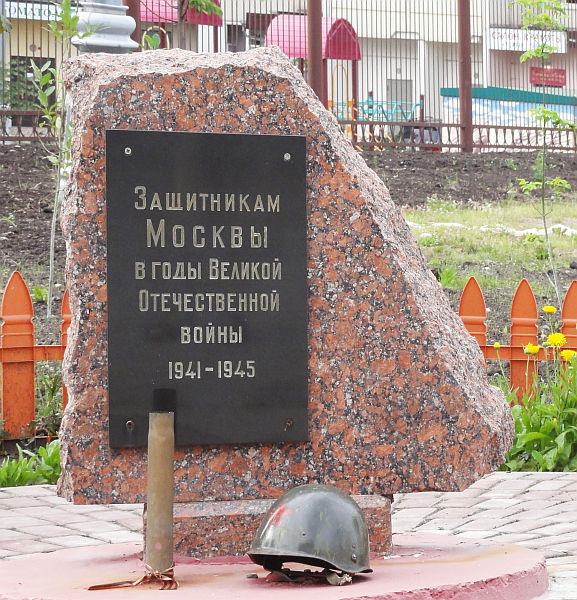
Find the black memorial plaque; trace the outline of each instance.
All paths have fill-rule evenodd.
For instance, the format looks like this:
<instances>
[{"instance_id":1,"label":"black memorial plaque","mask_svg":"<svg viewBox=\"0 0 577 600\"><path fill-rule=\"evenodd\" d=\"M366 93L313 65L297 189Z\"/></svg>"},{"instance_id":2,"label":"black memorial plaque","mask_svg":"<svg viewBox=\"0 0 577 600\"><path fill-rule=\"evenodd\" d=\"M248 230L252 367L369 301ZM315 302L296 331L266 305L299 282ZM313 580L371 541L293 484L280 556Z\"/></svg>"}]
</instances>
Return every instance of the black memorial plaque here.
<instances>
[{"instance_id":1,"label":"black memorial plaque","mask_svg":"<svg viewBox=\"0 0 577 600\"><path fill-rule=\"evenodd\" d=\"M175 406L176 443L180 445L299 441L308 439L307 252L305 138L293 136L267 136L111 130L106 133L108 322L110 445L114 447L146 446L149 413L160 399L169 397Z\"/></svg>"}]
</instances>

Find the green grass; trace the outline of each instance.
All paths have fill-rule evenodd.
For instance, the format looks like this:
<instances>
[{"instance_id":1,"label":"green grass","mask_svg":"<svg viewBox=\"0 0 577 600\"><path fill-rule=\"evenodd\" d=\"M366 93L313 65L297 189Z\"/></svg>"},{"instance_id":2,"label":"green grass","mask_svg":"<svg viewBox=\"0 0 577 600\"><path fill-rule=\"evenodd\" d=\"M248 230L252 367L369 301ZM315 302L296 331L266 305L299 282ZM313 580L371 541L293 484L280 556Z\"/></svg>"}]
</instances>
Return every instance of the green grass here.
<instances>
[{"instance_id":1,"label":"green grass","mask_svg":"<svg viewBox=\"0 0 577 600\"><path fill-rule=\"evenodd\" d=\"M491 286L500 283L483 271L483 265L489 268L493 264L510 265L510 283L523 277L523 272L547 269L547 255L543 236L538 233L543 226L534 204L505 202L501 205L482 204L470 206L458 206L450 200L433 197L424 210L405 210L404 215L420 245L425 256L432 264L458 267L472 263L473 271L468 273L484 280L485 285ZM565 268L576 255L577 247L577 235L562 235L554 227L561 225L577 231L577 201L565 199L551 204L548 219L553 232L551 236L553 252L558 265ZM463 284L452 277L449 288ZM522 233L534 229L538 232Z\"/></svg>"},{"instance_id":2,"label":"green grass","mask_svg":"<svg viewBox=\"0 0 577 600\"><path fill-rule=\"evenodd\" d=\"M546 271L550 268L544 237L539 232L543 223L534 205L512 199L510 194L501 205L484 204L460 206L448 198L432 197L424 210L405 210L404 215L417 239L426 258L443 288L452 292L446 294L455 302L470 276L475 276L482 290L489 296L487 320L491 339L507 338L510 323L507 318L512 294L523 277L528 278L536 296L553 298L553 288ZM496 375L509 401L513 402L512 413L515 424L515 440L501 469L516 471L577 471L577 355L565 363L561 358L560 348L555 348L555 362L540 367L539 378L535 378L530 394L525 394L522 402L516 402L516 392L510 389L504 372ZM577 231L577 195L549 203L547 219L551 227L562 225ZM573 274L568 269L569 262L577 257L577 232L567 236L556 232L550 234L556 268L566 270L565 276ZM542 330L540 339L555 331L559 330L559 321L551 319L546 330Z\"/></svg>"},{"instance_id":3,"label":"green grass","mask_svg":"<svg viewBox=\"0 0 577 600\"><path fill-rule=\"evenodd\" d=\"M9 260L5 256L0 264L0 291L3 291L11 275L15 271L19 271L31 292L34 287L42 288L46 289L47 275L47 267L40 263L32 264L28 261L11 256ZM59 283L63 283L63 274L60 274Z\"/></svg>"},{"instance_id":4,"label":"green grass","mask_svg":"<svg viewBox=\"0 0 577 600\"><path fill-rule=\"evenodd\" d=\"M465 269L460 270L453 264L450 263L442 264L438 259L434 258L429 261L429 266L436 274L439 282L443 288L462 291L466 285L470 277L474 276L482 289L493 289L503 287L514 287L518 285L520 279L508 278L504 279L488 271L481 266L472 265Z\"/></svg>"}]
</instances>

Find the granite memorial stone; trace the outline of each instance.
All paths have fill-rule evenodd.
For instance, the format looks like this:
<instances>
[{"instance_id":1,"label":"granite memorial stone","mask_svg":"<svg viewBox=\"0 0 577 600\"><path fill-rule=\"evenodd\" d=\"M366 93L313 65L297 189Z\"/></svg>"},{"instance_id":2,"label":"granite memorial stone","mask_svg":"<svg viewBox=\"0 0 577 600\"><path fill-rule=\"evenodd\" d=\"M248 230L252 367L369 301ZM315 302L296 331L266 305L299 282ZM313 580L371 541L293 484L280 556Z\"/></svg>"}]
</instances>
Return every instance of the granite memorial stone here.
<instances>
[{"instance_id":1,"label":"granite memorial stone","mask_svg":"<svg viewBox=\"0 0 577 600\"><path fill-rule=\"evenodd\" d=\"M264 434L217 438L214 431L205 437L180 433L175 466L175 531L179 532L178 551L196 555L243 553L270 501L295 485L317 482L335 486L363 500L371 533L372 549L385 551L390 540L389 496L394 493L427 490L461 490L500 465L514 435L510 411L502 392L488 383L480 350L451 308L382 181L369 168L286 56L273 47L236 54L199 54L177 50L118 56L100 54L73 58L64 70L72 107L72 168L63 206L62 223L67 243L67 281L73 318L63 370L70 397L61 432L63 470L58 493L77 504L144 501L146 453L139 447L122 447L122 432L131 414L120 406L146 406L155 386L166 387L171 375L193 373L190 383L206 382L198 397L179 379L176 411L192 421L197 411L206 424L222 415L228 406L256 401L262 408ZM282 246L264 260L282 262L282 279L255 286L260 294L278 292L279 311L268 325L193 313L162 316L163 296L156 297L160 320L148 323L138 305L140 289L155 293L241 293L243 281L209 278L211 259L233 263L233 254L203 253L192 244L172 256L134 251L142 241L127 242L126 261L122 258L108 206L110 255L107 262L107 188L113 196L120 188L126 154L113 166L105 155L117 145L111 136L136 136L124 145L140 156L155 149L144 141L151 131L168 140L190 135L247 136L246 152L255 166L238 185L202 179L204 169L227 173L228 151L207 153L205 163L186 143L178 157L168 152L145 163L142 179L126 168L126 186L116 201L124 202L122 232L146 237L146 219L155 219L148 230L151 243L173 234L173 225L182 225L190 241L194 227L255 226L261 235L267 222L217 221L203 213L167 211L151 216L149 187L158 175L158 193L253 193L264 182L264 194L280 194L279 215L267 214L272 238ZM306 425L295 416L295 438L282 437L278 422L287 425L293 413L274 397L247 385L248 360L255 360L255 383L267 361L280 360L266 353L252 359L252 351L287 336L265 339L277 327L295 328L294 380L279 367L278 377L296 388L290 395L297 408L306 405ZM280 188L283 173L284 139L305 138L306 203L303 208L301 195ZM220 388L213 371L221 361L243 362L236 384ZM206 340L207 327L222 327L238 332L215 348ZM292 268L281 223L295 235L294 280L283 280ZM200 278L181 281L169 279L185 260ZM280 162L274 142L263 157L261 145L251 146L252 135L279 141ZM129 355L157 348L157 358L140 366ZM182 344L182 326L197 332L197 344ZM304 255L300 237L306 238L306 281L299 270ZM136 316L129 324L114 318L124 310ZM120 348L118 336L129 335L133 347ZM302 386L303 356L309 365L305 391ZM127 378L118 397L111 398L121 377ZM119 276L128 282L124 297L117 286ZM298 339L306 322L306 345ZM126 352L126 370L116 366ZM270 182L262 170L267 159ZM152 280L152 262L160 263ZM174 246L182 242L177 228ZM258 420L258 407L249 407Z\"/></svg>"}]
</instances>

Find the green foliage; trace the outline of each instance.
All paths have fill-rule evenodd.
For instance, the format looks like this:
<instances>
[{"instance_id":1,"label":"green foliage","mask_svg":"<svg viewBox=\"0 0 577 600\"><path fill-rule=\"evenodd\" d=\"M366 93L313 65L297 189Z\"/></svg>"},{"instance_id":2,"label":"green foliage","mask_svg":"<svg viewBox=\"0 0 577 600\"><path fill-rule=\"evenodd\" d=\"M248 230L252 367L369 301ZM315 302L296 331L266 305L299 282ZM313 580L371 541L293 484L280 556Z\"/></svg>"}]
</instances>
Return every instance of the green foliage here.
<instances>
[{"instance_id":1,"label":"green foliage","mask_svg":"<svg viewBox=\"0 0 577 600\"><path fill-rule=\"evenodd\" d=\"M46 289L39 286L33 286L31 297L34 302L45 302L47 301L48 293Z\"/></svg>"},{"instance_id":2,"label":"green foliage","mask_svg":"<svg viewBox=\"0 0 577 600\"><path fill-rule=\"evenodd\" d=\"M526 247L531 249L534 258L539 261L543 261L548 259L548 252L543 238L538 235L533 233L529 233L522 236L522 244Z\"/></svg>"},{"instance_id":3,"label":"green foliage","mask_svg":"<svg viewBox=\"0 0 577 600\"><path fill-rule=\"evenodd\" d=\"M458 271L455 266L449 265L443 265L439 273L438 279L443 288L454 288L461 287L461 280L459 276Z\"/></svg>"},{"instance_id":4,"label":"green foliage","mask_svg":"<svg viewBox=\"0 0 577 600\"><path fill-rule=\"evenodd\" d=\"M546 149L541 149L537 154L533 168L533 171L536 179L543 180L546 168Z\"/></svg>"},{"instance_id":5,"label":"green foliage","mask_svg":"<svg viewBox=\"0 0 577 600\"><path fill-rule=\"evenodd\" d=\"M541 188L542 183L539 181L528 181L523 178L519 178L518 181L523 193L530 195L534 191Z\"/></svg>"},{"instance_id":6,"label":"green foliage","mask_svg":"<svg viewBox=\"0 0 577 600\"><path fill-rule=\"evenodd\" d=\"M537 58L545 60L549 59L551 54L555 51L556 48L547 44L543 44L536 48L527 50L521 55L520 60L521 63L525 62L525 61Z\"/></svg>"},{"instance_id":7,"label":"green foliage","mask_svg":"<svg viewBox=\"0 0 577 600\"><path fill-rule=\"evenodd\" d=\"M88 27L87 32L81 33L78 30L79 17L76 13L76 10L72 10L71 0L61 0L60 5L61 11L58 19L49 22L47 30L51 32L56 38L65 42L69 43L73 36L82 39L91 35L95 32L95 28Z\"/></svg>"},{"instance_id":8,"label":"green foliage","mask_svg":"<svg viewBox=\"0 0 577 600\"><path fill-rule=\"evenodd\" d=\"M442 246L442 242L436 232L432 232L434 233L430 233L422 234L419 238L419 242L420 246L426 248L437 247Z\"/></svg>"},{"instance_id":9,"label":"green foliage","mask_svg":"<svg viewBox=\"0 0 577 600\"><path fill-rule=\"evenodd\" d=\"M160 47L161 41L161 36L157 33L150 35L145 33L143 39L143 43L141 46L143 50L156 50Z\"/></svg>"},{"instance_id":10,"label":"green foliage","mask_svg":"<svg viewBox=\"0 0 577 600\"><path fill-rule=\"evenodd\" d=\"M0 34L6 33L10 33L11 29L12 29L12 25L8 18L4 15L0 13Z\"/></svg>"},{"instance_id":11,"label":"green foliage","mask_svg":"<svg viewBox=\"0 0 577 600\"><path fill-rule=\"evenodd\" d=\"M54 440L45 447L39 447L36 453L26 450L22 451L37 462L34 463L36 478L36 484L40 484L44 483L51 484L56 484L61 472L60 459L60 446L58 440Z\"/></svg>"},{"instance_id":12,"label":"green foliage","mask_svg":"<svg viewBox=\"0 0 577 600\"><path fill-rule=\"evenodd\" d=\"M559 19L567 17L566 6L566 2L558 0L514 0L511 5L516 4L520 6L522 10L522 29L557 30L563 30L564 28Z\"/></svg>"},{"instance_id":13,"label":"green foliage","mask_svg":"<svg viewBox=\"0 0 577 600\"><path fill-rule=\"evenodd\" d=\"M52 435L58 435L59 429L63 414L62 401L62 381L61 368L59 363L44 362L46 363L37 363L36 382L36 413L34 422L31 424L31 428Z\"/></svg>"},{"instance_id":14,"label":"green foliage","mask_svg":"<svg viewBox=\"0 0 577 600\"><path fill-rule=\"evenodd\" d=\"M58 440L54 440L45 447L39 448L37 453L28 450L24 450L17 444L18 458L16 459L5 458L0 465L0 487L9 487L40 484L54 484L56 483L61 471L59 454L60 448Z\"/></svg>"},{"instance_id":15,"label":"green foliage","mask_svg":"<svg viewBox=\"0 0 577 600\"><path fill-rule=\"evenodd\" d=\"M23 62L20 57L12 57L6 66L0 66L0 94L3 104L15 110L31 110L35 108L35 88L29 77L30 73L30 68L27 62Z\"/></svg>"},{"instance_id":16,"label":"green foliage","mask_svg":"<svg viewBox=\"0 0 577 600\"><path fill-rule=\"evenodd\" d=\"M549 186L552 190L553 194L555 198L559 198L562 192L571 190L571 185L563 178L556 177L552 179L546 180L545 185Z\"/></svg>"},{"instance_id":17,"label":"green foliage","mask_svg":"<svg viewBox=\"0 0 577 600\"><path fill-rule=\"evenodd\" d=\"M559 303L561 302L557 273L550 242L548 223L548 212L546 194L546 188L551 187L554 197L558 197L562 191L569 189L569 185L566 180L559 178L552 180L546 180L546 158L547 150L546 127L572 130L575 134L577 128L575 124L564 119L557 113L546 106L546 91L543 85L543 94L542 105L531 111L536 120L541 126L542 146L536 171L537 180L530 182L523 179L518 180L524 193L529 194L537 190L540 194L540 207L539 211L545 231L545 240L551 270L553 277L552 283ZM541 42L536 48L530 49L523 53L520 58L521 64L527 60L535 59L539 61L543 75L545 71L545 63L556 49L548 43L547 31L564 30L565 28L560 19L567 17L566 3L558 0L514 0L513 4L520 6L522 11L522 30L530 29L542 31Z\"/></svg>"},{"instance_id":18,"label":"green foliage","mask_svg":"<svg viewBox=\"0 0 577 600\"><path fill-rule=\"evenodd\" d=\"M577 359L574 355L571 361L560 365L557 357L553 375L545 382L540 382L535 378L530 392L524 395L522 401L518 402L514 392L509 393L508 399L513 401L512 413L515 423L515 440L513 446L507 455L507 459L500 469L514 471L577 471Z\"/></svg>"},{"instance_id":19,"label":"green foliage","mask_svg":"<svg viewBox=\"0 0 577 600\"><path fill-rule=\"evenodd\" d=\"M20 446L17 446L18 450L18 459L13 459L5 458L0 465L0 487L9 487L29 485L36 483L38 476L35 470L36 457L25 457L24 452Z\"/></svg>"},{"instance_id":20,"label":"green foliage","mask_svg":"<svg viewBox=\"0 0 577 600\"><path fill-rule=\"evenodd\" d=\"M45 146L47 153L47 158L54 167L54 176L55 182L52 217L50 241L48 294L47 303L47 314L51 317L55 263L55 248L56 232L61 200L61 181L67 177L70 166L70 145L72 125L65 119L65 88L55 69L48 62L41 66L33 65L33 81L37 94L37 106L42 114L42 123L52 134L56 143L56 152ZM62 43L64 56L69 53L72 38L77 37L82 39L93 34L97 28L89 28L83 33L78 31L79 17L71 6L71 0L60 0L60 13L58 19L49 22L48 30Z\"/></svg>"},{"instance_id":21,"label":"green foliage","mask_svg":"<svg viewBox=\"0 0 577 600\"><path fill-rule=\"evenodd\" d=\"M6 222L10 225L15 226L14 215L12 214L9 215L0 217L0 222Z\"/></svg>"},{"instance_id":22,"label":"green foliage","mask_svg":"<svg viewBox=\"0 0 577 600\"><path fill-rule=\"evenodd\" d=\"M450 288L454 289L462 287L463 283L463 279L459 275L458 269L454 265L442 264L438 259L433 259L429 262L429 266L435 275L437 279L443 288Z\"/></svg>"},{"instance_id":23,"label":"green foliage","mask_svg":"<svg viewBox=\"0 0 577 600\"><path fill-rule=\"evenodd\" d=\"M58 141L55 152L51 147L45 146L47 160L56 167L55 177L59 178L60 170L67 171L70 165L70 137L62 126L63 110L63 98L59 95L54 95L56 89L59 84L56 69L51 66L51 62L47 61L43 65L39 66L32 62L33 77L32 81L36 91L36 107L42 112L42 123Z\"/></svg>"},{"instance_id":24,"label":"green foliage","mask_svg":"<svg viewBox=\"0 0 577 600\"><path fill-rule=\"evenodd\" d=\"M523 178L517 180L522 191L529 196L535 191L541 191L545 186L551 188L555 198L558 199L562 192L570 191L572 189L570 184L565 179L558 177L551 179L546 179L545 176L547 165L545 161L545 153L542 149L538 154L535 161L534 170L536 180L532 181L528 181ZM575 124L570 126L575 129Z\"/></svg>"},{"instance_id":25,"label":"green foliage","mask_svg":"<svg viewBox=\"0 0 577 600\"><path fill-rule=\"evenodd\" d=\"M577 125L571 121L562 118L557 112L547 108L544 106L540 106L529 111L536 120L555 128L577 130Z\"/></svg>"},{"instance_id":26,"label":"green foliage","mask_svg":"<svg viewBox=\"0 0 577 600\"><path fill-rule=\"evenodd\" d=\"M197 11L207 14L216 14L222 17L222 10L220 7L210 0L188 0L188 4L189 8L196 8Z\"/></svg>"}]
</instances>

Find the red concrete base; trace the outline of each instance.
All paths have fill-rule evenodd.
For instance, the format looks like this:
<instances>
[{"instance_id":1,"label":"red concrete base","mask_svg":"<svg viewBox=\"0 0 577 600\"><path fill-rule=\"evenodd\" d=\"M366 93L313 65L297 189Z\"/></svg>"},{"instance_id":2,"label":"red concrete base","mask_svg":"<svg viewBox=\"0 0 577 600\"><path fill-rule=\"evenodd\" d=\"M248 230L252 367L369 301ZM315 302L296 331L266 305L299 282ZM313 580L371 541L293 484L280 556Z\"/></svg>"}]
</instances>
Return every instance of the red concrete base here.
<instances>
[{"instance_id":1,"label":"red concrete base","mask_svg":"<svg viewBox=\"0 0 577 600\"><path fill-rule=\"evenodd\" d=\"M518 546L434 535L407 534L393 536L394 554L387 558L375 556L370 560L374 573L356 577L351 585L340 587L319 584L303 585L265 582L267 573L244 557L217 558L201 561L189 558L178 559L174 570L181 587L162 599L181 597L217 600L271 600L323 600L356 599L401 600L409 597L413 600L451 599L468 600L526 600L540 596L547 590L548 581L544 558L539 553ZM143 573L140 544L117 544L64 550L0 563L0 600L76 600L108 598L119 600L123 598L147 598L159 588L158 584L109 590L87 591L91 585L139 578ZM256 573L258 577L247 577Z\"/></svg>"},{"instance_id":2,"label":"red concrete base","mask_svg":"<svg viewBox=\"0 0 577 600\"><path fill-rule=\"evenodd\" d=\"M217 556L232 556L245 555L262 520L275 500L241 500L237 501L174 503L174 542L176 554L202 559ZM369 529L371 548L375 553L390 554L392 537L391 524L391 503L389 499L378 495L359 495L353 497L363 512ZM146 528L146 513L143 521Z\"/></svg>"}]
</instances>

